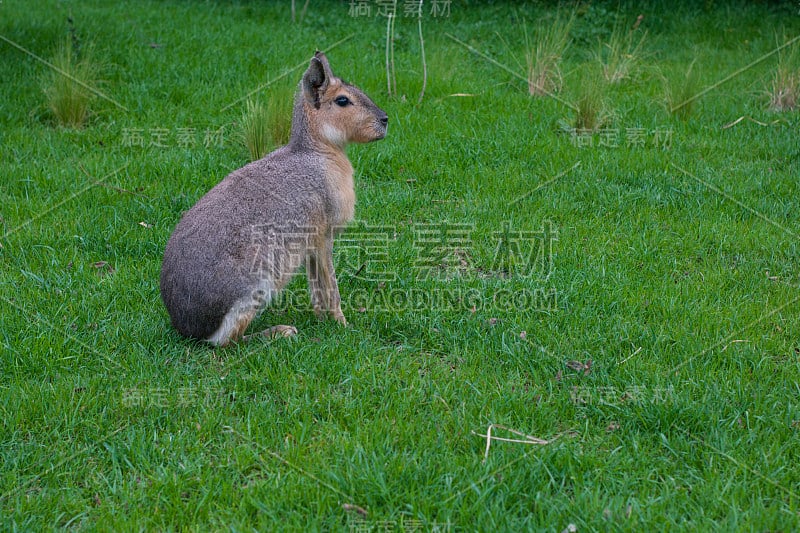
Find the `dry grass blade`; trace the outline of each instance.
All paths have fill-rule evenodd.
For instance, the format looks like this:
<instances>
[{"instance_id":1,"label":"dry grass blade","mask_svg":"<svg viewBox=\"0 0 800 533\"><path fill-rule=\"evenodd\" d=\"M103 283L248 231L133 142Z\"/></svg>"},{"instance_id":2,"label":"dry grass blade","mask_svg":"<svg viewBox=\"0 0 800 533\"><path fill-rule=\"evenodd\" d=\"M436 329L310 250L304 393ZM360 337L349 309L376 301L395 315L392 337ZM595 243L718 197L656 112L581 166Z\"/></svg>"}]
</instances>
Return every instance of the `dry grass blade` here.
<instances>
[{"instance_id":1,"label":"dry grass blade","mask_svg":"<svg viewBox=\"0 0 800 533\"><path fill-rule=\"evenodd\" d=\"M422 30L422 16L421 16L423 4L423 0L420 0L419 5L418 29L419 33L421 57L422 57L423 75L422 88L418 99L418 103L421 103L424 97L427 84L427 64L425 52L424 40Z\"/></svg>"},{"instance_id":2,"label":"dry grass blade","mask_svg":"<svg viewBox=\"0 0 800 533\"><path fill-rule=\"evenodd\" d=\"M387 88L389 97L396 96L397 94L396 78L394 58L395 25L396 11L396 0L394 0L391 10L387 15L386 43L385 44L385 59L387 79Z\"/></svg>"},{"instance_id":3,"label":"dry grass blade","mask_svg":"<svg viewBox=\"0 0 800 533\"><path fill-rule=\"evenodd\" d=\"M593 361L590 359L585 362L574 360L568 361L566 364L567 367L578 372L583 372L584 375L588 375L591 371Z\"/></svg>"},{"instance_id":4,"label":"dry grass blade","mask_svg":"<svg viewBox=\"0 0 800 533\"><path fill-rule=\"evenodd\" d=\"M728 129L744 121L752 122L760 126L765 127L771 126L777 124L781 122L780 120L775 120L769 123L765 123L754 119L748 116L742 116L737 119L721 127L721 129Z\"/></svg>"},{"instance_id":5,"label":"dry grass blade","mask_svg":"<svg viewBox=\"0 0 800 533\"><path fill-rule=\"evenodd\" d=\"M556 439L546 440L531 436L514 429L498 424L490 424L485 435L472 431L472 434L486 439L486 445L483 462L487 460L492 440L498 441L526 444L546 445L551 443ZM492 429L494 428L504 430L519 436L523 437L523 439L512 439L494 436L492 436Z\"/></svg>"},{"instance_id":6,"label":"dry grass blade","mask_svg":"<svg viewBox=\"0 0 800 533\"><path fill-rule=\"evenodd\" d=\"M350 512L354 512L364 517L368 516L368 511L362 507L354 504L344 503L342 505L343 510Z\"/></svg>"}]
</instances>

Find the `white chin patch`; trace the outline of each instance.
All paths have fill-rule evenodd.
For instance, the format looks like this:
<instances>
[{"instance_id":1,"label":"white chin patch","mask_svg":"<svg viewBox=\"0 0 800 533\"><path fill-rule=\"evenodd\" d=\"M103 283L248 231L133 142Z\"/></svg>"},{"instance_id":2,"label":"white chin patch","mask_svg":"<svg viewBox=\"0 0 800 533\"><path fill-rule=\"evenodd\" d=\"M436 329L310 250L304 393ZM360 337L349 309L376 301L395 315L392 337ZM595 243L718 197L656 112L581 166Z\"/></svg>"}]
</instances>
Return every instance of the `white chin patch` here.
<instances>
[{"instance_id":1,"label":"white chin patch","mask_svg":"<svg viewBox=\"0 0 800 533\"><path fill-rule=\"evenodd\" d=\"M341 130L329 124L325 124L322 129L323 136L331 143L339 146L343 146L347 140L345 133Z\"/></svg>"}]
</instances>

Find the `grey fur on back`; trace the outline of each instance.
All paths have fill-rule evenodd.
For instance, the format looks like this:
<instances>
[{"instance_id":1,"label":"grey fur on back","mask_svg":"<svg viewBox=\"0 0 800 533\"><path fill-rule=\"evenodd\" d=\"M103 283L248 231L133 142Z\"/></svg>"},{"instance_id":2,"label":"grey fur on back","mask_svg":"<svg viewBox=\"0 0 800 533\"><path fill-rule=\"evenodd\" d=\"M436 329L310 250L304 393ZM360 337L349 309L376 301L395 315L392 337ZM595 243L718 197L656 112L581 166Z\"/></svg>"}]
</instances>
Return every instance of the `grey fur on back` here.
<instances>
[{"instance_id":1,"label":"grey fur on back","mask_svg":"<svg viewBox=\"0 0 800 533\"><path fill-rule=\"evenodd\" d=\"M161 285L162 296L168 309L173 310L172 323L179 332L188 337L206 338L218 328L223 317L237 300L256 288L260 280L257 264L258 243L254 241L254 227L274 225L279 228L293 223L302 228L305 221L322 220L326 205L319 191L324 187L323 166L310 152L293 152L284 147L235 171L207 193L181 220L169 241L162 268Z\"/></svg>"}]
</instances>

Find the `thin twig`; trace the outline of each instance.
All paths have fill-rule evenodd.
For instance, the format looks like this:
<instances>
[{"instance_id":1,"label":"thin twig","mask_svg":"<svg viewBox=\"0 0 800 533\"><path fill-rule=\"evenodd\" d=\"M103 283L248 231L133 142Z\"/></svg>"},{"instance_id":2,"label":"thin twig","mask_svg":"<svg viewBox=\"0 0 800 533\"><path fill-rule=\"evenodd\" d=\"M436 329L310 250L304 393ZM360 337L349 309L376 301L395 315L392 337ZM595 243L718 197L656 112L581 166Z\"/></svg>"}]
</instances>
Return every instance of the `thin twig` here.
<instances>
[{"instance_id":1,"label":"thin twig","mask_svg":"<svg viewBox=\"0 0 800 533\"><path fill-rule=\"evenodd\" d=\"M619 363L618 364L618 365L622 365L623 364L636 355L642 351L642 347L638 347L635 351L622 361Z\"/></svg>"},{"instance_id":2,"label":"thin twig","mask_svg":"<svg viewBox=\"0 0 800 533\"><path fill-rule=\"evenodd\" d=\"M393 84L393 93L397 96L396 76L394 57L395 25L396 19L396 14L397 0L394 1L391 18L391 39L390 43L391 55L392 82Z\"/></svg>"},{"instance_id":3,"label":"thin twig","mask_svg":"<svg viewBox=\"0 0 800 533\"><path fill-rule=\"evenodd\" d=\"M421 92L418 100L418 104L422 102L424 95L427 83L427 69L425 52L424 41L422 30L422 16L423 0L420 0L419 9L418 25L420 41L421 52L423 68L423 82Z\"/></svg>"},{"instance_id":4,"label":"thin twig","mask_svg":"<svg viewBox=\"0 0 800 533\"><path fill-rule=\"evenodd\" d=\"M754 119L748 116L742 116L730 123L723 126L721 129L728 129L738 124L744 120L747 120L763 127L774 125L781 122L779 120L775 120L770 123L764 123Z\"/></svg>"},{"instance_id":5,"label":"thin twig","mask_svg":"<svg viewBox=\"0 0 800 533\"><path fill-rule=\"evenodd\" d=\"M134 191L130 191L120 187L103 183L100 183L101 186L119 192L139 196L146 199L153 199L148 196Z\"/></svg>"},{"instance_id":6,"label":"thin twig","mask_svg":"<svg viewBox=\"0 0 800 533\"><path fill-rule=\"evenodd\" d=\"M15 42L10 40L2 35L0 35L0 40L4 41L15 48L47 66L54 71L69 79L94 94L127 112L129 111L129 109L113 99L96 89L88 85L84 82L61 69Z\"/></svg>"},{"instance_id":7,"label":"thin twig","mask_svg":"<svg viewBox=\"0 0 800 533\"><path fill-rule=\"evenodd\" d=\"M108 184L101 182L99 185L116 191L128 194L139 196L146 199L151 199L151 198L143 194L133 191L128 190L120 187ZM83 165L79 163L78 166L81 171L88 177L91 179L94 177L87 171Z\"/></svg>"},{"instance_id":8,"label":"thin twig","mask_svg":"<svg viewBox=\"0 0 800 533\"><path fill-rule=\"evenodd\" d=\"M525 77L487 55L481 52L470 45L462 41L447 32L445 35L452 40L463 46L472 52L512 75L522 81L528 86L529 80ZM578 107L553 93L545 89L543 92L557 101L574 111L578 111Z\"/></svg>"},{"instance_id":9,"label":"thin twig","mask_svg":"<svg viewBox=\"0 0 800 533\"><path fill-rule=\"evenodd\" d=\"M494 441L498 441L515 443L536 444L540 444L542 445L550 443L547 441L540 442L536 442L526 439L513 439L494 436L488 435L484 435L474 432L473 433L474 435L485 438L490 439Z\"/></svg>"},{"instance_id":10,"label":"thin twig","mask_svg":"<svg viewBox=\"0 0 800 533\"><path fill-rule=\"evenodd\" d=\"M483 462L487 461L492 439L493 440L526 444L546 445L551 443L554 439L550 440L550 441L531 436L521 432L505 426L497 424L490 424L487 429L486 435L482 435L473 431L472 434L486 439L486 445ZM524 437L524 440L516 439L510 439L498 437L492 437L491 433L493 428L502 429L517 435Z\"/></svg>"},{"instance_id":11,"label":"thin twig","mask_svg":"<svg viewBox=\"0 0 800 533\"><path fill-rule=\"evenodd\" d=\"M509 205L513 205L532 195L537 191L556 181L581 165L581 161L577 161L573 166L566 170L538 185L537 187L514 200Z\"/></svg>"},{"instance_id":12,"label":"thin twig","mask_svg":"<svg viewBox=\"0 0 800 533\"><path fill-rule=\"evenodd\" d=\"M348 500L352 501L356 500L352 496L346 493L301 467L291 462L278 453L269 449L236 430L230 426L222 426L223 433L227 433L235 435L242 441L248 444L257 450L256 456L263 463L267 463L260 454L264 453L272 457L292 469L309 478L318 484L327 488Z\"/></svg>"},{"instance_id":13,"label":"thin twig","mask_svg":"<svg viewBox=\"0 0 800 533\"><path fill-rule=\"evenodd\" d=\"M392 95L391 72L390 69L390 57L389 48L391 25L391 19L390 15L387 19L386 41L385 50L385 59L387 79L387 87L388 95L391 99Z\"/></svg>"},{"instance_id":14,"label":"thin twig","mask_svg":"<svg viewBox=\"0 0 800 533\"><path fill-rule=\"evenodd\" d=\"M308 65L308 60L304 60L304 61L288 69L280 75L255 89L231 103L220 109L220 112L223 112L239 103L240 102L249 98L254 94L282 79L297 70ZM341 44L352 38L356 34L351 34L323 49L327 53Z\"/></svg>"},{"instance_id":15,"label":"thin twig","mask_svg":"<svg viewBox=\"0 0 800 533\"><path fill-rule=\"evenodd\" d=\"M800 34L777 48L762 56L748 64L738 69L722 79L708 87L669 110L673 113L718 87L734 78L789 46L800 40Z\"/></svg>"},{"instance_id":16,"label":"thin twig","mask_svg":"<svg viewBox=\"0 0 800 533\"><path fill-rule=\"evenodd\" d=\"M745 343L749 343L750 341L749 340L739 339L735 339L730 342L722 348L721 352L723 352L727 350L732 344Z\"/></svg>"},{"instance_id":17,"label":"thin twig","mask_svg":"<svg viewBox=\"0 0 800 533\"><path fill-rule=\"evenodd\" d=\"M486 441L486 445L484 457L484 463L488 457L490 447L491 443L491 432L493 425L490 424L488 428L487 427Z\"/></svg>"}]
</instances>

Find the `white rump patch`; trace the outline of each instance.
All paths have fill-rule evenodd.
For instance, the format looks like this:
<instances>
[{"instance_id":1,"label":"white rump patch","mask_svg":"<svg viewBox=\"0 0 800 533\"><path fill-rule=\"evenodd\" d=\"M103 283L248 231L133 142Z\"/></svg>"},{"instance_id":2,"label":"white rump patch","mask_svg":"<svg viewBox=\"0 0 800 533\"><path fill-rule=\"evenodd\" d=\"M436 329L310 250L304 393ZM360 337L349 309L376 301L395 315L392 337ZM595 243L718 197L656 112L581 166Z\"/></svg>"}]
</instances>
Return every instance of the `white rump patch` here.
<instances>
[{"instance_id":1,"label":"white rump patch","mask_svg":"<svg viewBox=\"0 0 800 533\"><path fill-rule=\"evenodd\" d=\"M259 283L258 287L250 294L242 298L235 303L225 315L218 329L211 335L204 340L214 345L219 346L227 344L232 334L242 327L241 322L243 320L251 321L256 316L270 303L276 292L273 283L267 279L262 279ZM243 330L238 333L243 333Z\"/></svg>"}]
</instances>

